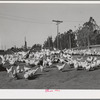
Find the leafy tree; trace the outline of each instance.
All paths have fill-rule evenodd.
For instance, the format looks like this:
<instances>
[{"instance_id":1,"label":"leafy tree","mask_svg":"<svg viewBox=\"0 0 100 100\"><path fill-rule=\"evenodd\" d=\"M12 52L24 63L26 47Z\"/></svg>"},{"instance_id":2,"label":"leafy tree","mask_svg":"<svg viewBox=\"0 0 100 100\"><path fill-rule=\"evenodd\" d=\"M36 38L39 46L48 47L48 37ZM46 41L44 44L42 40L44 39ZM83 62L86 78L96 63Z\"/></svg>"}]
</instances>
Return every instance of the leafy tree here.
<instances>
[{"instance_id":1,"label":"leafy tree","mask_svg":"<svg viewBox=\"0 0 100 100\"><path fill-rule=\"evenodd\" d=\"M45 42L44 41L43 48L49 49L53 49L53 43L52 36L49 36Z\"/></svg>"},{"instance_id":2,"label":"leafy tree","mask_svg":"<svg viewBox=\"0 0 100 100\"><path fill-rule=\"evenodd\" d=\"M81 29L78 30L78 34L77 34L77 41L78 41L78 44L79 46L89 46L89 45L95 45L95 44L100 43L98 37L100 32L99 26L96 24L96 21L92 17L90 17L89 21L83 24L83 26L81 27ZM97 40L98 39L98 40ZM98 42L97 41L98 41Z\"/></svg>"},{"instance_id":3,"label":"leafy tree","mask_svg":"<svg viewBox=\"0 0 100 100\"><path fill-rule=\"evenodd\" d=\"M42 47L41 44L34 44L32 47L33 50L36 51L40 51Z\"/></svg>"}]
</instances>

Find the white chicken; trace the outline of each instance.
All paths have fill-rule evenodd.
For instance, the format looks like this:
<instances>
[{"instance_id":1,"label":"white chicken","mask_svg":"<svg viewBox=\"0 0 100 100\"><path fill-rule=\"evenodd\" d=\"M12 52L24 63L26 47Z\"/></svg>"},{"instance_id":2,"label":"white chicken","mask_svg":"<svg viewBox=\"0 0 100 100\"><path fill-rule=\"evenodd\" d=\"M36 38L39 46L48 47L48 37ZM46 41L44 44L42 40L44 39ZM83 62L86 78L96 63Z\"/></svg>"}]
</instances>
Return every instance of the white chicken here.
<instances>
[{"instance_id":1,"label":"white chicken","mask_svg":"<svg viewBox=\"0 0 100 100\"><path fill-rule=\"evenodd\" d=\"M100 63L100 60L97 60L97 64L99 67Z\"/></svg>"},{"instance_id":2,"label":"white chicken","mask_svg":"<svg viewBox=\"0 0 100 100\"><path fill-rule=\"evenodd\" d=\"M9 69L6 67L7 73L11 72L13 67L12 65Z\"/></svg>"},{"instance_id":3,"label":"white chicken","mask_svg":"<svg viewBox=\"0 0 100 100\"><path fill-rule=\"evenodd\" d=\"M88 65L84 68L88 71L89 71L91 67L91 65L90 64L86 64Z\"/></svg>"},{"instance_id":4,"label":"white chicken","mask_svg":"<svg viewBox=\"0 0 100 100\"><path fill-rule=\"evenodd\" d=\"M25 72L24 77L26 79L32 76L37 72L38 68L34 69L36 70L32 69L34 70L30 70L27 72Z\"/></svg>"},{"instance_id":5,"label":"white chicken","mask_svg":"<svg viewBox=\"0 0 100 100\"><path fill-rule=\"evenodd\" d=\"M24 69L21 70L23 71L27 71L31 69L32 68L29 68L25 66L24 65Z\"/></svg>"},{"instance_id":6,"label":"white chicken","mask_svg":"<svg viewBox=\"0 0 100 100\"><path fill-rule=\"evenodd\" d=\"M43 71L44 67L41 65L40 64L41 73Z\"/></svg>"},{"instance_id":7,"label":"white chicken","mask_svg":"<svg viewBox=\"0 0 100 100\"><path fill-rule=\"evenodd\" d=\"M79 65L77 61L75 60L73 61L74 65L74 68L77 69Z\"/></svg>"},{"instance_id":8,"label":"white chicken","mask_svg":"<svg viewBox=\"0 0 100 100\"><path fill-rule=\"evenodd\" d=\"M8 69L7 67L6 69L9 76L10 77L14 78L12 68L14 67L12 66Z\"/></svg>"},{"instance_id":9,"label":"white chicken","mask_svg":"<svg viewBox=\"0 0 100 100\"><path fill-rule=\"evenodd\" d=\"M66 63L62 64L64 65L57 65L58 70L61 70L65 67Z\"/></svg>"}]
</instances>

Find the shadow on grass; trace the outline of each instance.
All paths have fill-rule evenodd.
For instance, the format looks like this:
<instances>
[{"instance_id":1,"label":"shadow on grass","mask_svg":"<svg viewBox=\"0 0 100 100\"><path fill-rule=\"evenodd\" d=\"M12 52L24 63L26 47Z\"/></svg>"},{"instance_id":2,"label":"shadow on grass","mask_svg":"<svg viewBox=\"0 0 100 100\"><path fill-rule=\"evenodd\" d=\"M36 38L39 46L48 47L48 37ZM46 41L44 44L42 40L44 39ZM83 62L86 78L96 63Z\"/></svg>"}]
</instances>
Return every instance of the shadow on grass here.
<instances>
[{"instance_id":1,"label":"shadow on grass","mask_svg":"<svg viewBox=\"0 0 100 100\"><path fill-rule=\"evenodd\" d=\"M40 77L42 74L37 74L33 76L28 78L28 80L33 80Z\"/></svg>"},{"instance_id":2,"label":"shadow on grass","mask_svg":"<svg viewBox=\"0 0 100 100\"><path fill-rule=\"evenodd\" d=\"M52 70L44 70L44 72L50 72Z\"/></svg>"},{"instance_id":3,"label":"shadow on grass","mask_svg":"<svg viewBox=\"0 0 100 100\"><path fill-rule=\"evenodd\" d=\"M64 70L61 72L69 72L74 70L71 69L69 70Z\"/></svg>"},{"instance_id":4,"label":"shadow on grass","mask_svg":"<svg viewBox=\"0 0 100 100\"><path fill-rule=\"evenodd\" d=\"M73 68L68 68L61 71L64 72L68 72L76 70Z\"/></svg>"},{"instance_id":5,"label":"shadow on grass","mask_svg":"<svg viewBox=\"0 0 100 100\"><path fill-rule=\"evenodd\" d=\"M0 72L5 71L6 71L6 68L2 66L4 65L0 64Z\"/></svg>"}]
</instances>

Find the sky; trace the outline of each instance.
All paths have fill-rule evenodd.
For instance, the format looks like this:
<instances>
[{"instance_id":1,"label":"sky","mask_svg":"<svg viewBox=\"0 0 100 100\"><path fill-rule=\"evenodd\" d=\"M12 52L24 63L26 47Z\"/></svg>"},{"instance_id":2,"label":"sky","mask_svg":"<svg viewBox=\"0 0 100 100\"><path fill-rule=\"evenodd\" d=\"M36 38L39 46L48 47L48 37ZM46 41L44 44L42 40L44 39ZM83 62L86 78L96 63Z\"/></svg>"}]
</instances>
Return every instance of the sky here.
<instances>
[{"instance_id":1,"label":"sky","mask_svg":"<svg viewBox=\"0 0 100 100\"><path fill-rule=\"evenodd\" d=\"M16 45L16 47L22 47L20 46L24 45L24 37L26 36L27 43L30 47L36 43L38 43L43 44L45 40L46 40L48 36L52 36L53 38L54 39L57 34L57 28L56 23L52 22L52 20L59 20L64 22L60 24L59 25L59 32L62 33L63 33L69 30L70 29L75 30L80 26L78 25L82 25L87 21L88 21L90 17L93 17L99 26L100 24L100 15L99 13L100 9L100 5L98 4L48 4L18 4L16 3L12 4L8 3L5 4L1 3L0 6L0 49L7 49Z\"/></svg>"}]
</instances>

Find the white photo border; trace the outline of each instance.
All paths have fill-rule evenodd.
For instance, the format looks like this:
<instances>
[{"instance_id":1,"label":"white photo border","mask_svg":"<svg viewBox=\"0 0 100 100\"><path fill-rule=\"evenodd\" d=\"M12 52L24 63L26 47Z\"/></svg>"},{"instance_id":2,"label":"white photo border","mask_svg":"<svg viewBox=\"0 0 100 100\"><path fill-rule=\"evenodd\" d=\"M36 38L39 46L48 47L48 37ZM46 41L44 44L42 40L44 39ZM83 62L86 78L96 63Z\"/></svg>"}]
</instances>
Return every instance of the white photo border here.
<instances>
[{"instance_id":1,"label":"white photo border","mask_svg":"<svg viewBox=\"0 0 100 100\"><path fill-rule=\"evenodd\" d=\"M54 90L51 92L46 92L46 90L42 89L0 89L0 99L100 99L100 90L98 89L99 90L91 89L86 89L88 90L84 89L85 90L79 89L61 89L58 91L54 91ZM42 4L50 3L54 4L52 3L61 4L100 4L100 1L0 1L0 3L35 3L33 4L37 3Z\"/></svg>"}]
</instances>

